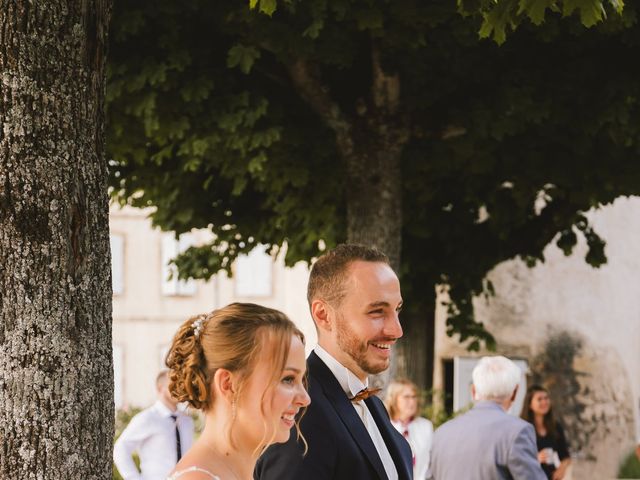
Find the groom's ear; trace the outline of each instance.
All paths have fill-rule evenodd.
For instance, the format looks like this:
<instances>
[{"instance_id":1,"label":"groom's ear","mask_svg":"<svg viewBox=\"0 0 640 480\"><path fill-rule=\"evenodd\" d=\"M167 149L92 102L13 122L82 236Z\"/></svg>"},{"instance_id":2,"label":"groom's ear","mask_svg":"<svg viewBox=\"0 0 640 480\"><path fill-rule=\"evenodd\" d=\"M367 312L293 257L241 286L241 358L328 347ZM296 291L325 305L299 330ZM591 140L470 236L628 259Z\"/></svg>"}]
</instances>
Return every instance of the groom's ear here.
<instances>
[{"instance_id":1,"label":"groom's ear","mask_svg":"<svg viewBox=\"0 0 640 480\"><path fill-rule=\"evenodd\" d=\"M322 299L317 299L312 301L311 306L311 312L313 319L316 324L317 328L322 331L331 331L332 329L331 310L330 312L331 307Z\"/></svg>"}]
</instances>

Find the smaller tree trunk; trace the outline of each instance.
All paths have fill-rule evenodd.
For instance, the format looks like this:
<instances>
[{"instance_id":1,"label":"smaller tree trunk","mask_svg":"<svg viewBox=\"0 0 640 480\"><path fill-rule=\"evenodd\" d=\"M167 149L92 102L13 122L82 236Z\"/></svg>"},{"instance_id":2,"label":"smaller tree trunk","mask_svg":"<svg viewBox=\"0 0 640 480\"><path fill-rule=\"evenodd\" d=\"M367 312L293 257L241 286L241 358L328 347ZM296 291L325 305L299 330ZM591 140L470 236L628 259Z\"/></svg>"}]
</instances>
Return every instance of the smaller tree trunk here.
<instances>
[{"instance_id":1,"label":"smaller tree trunk","mask_svg":"<svg viewBox=\"0 0 640 480\"><path fill-rule=\"evenodd\" d=\"M432 389L433 381L435 328L435 294L425 300L421 299L417 300L423 308L418 311L414 309L408 309L402 313L401 318L404 332L403 337L399 343L396 354L398 360L395 372L396 376L411 379L423 392ZM406 302L411 303L415 300L411 298L405 298ZM427 288L426 293L434 291Z\"/></svg>"},{"instance_id":2,"label":"smaller tree trunk","mask_svg":"<svg viewBox=\"0 0 640 480\"><path fill-rule=\"evenodd\" d=\"M401 249L402 221L402 192L400 163L402 147L398 145L380 145L374 141L369 141L368 151L355 153L348 161L347 204L347 237L349 241L376 247L387 255L394 270L399 273Z\"/></svg>"},{"instance_id":3,"label":"smaller tree trunk","mask_svg":"<svg viewBox=\"0 0 640 480\"><path fill-rule=\"evenodd\" d=\"M399 274L400 270L400 263L402 231L402 188L401 167L402 143L393 140L391 136L375 136L379 129L364 136L363 141L353 140L354 152L350 155L345 155L348 173L347 190L347 237L348 241L378 248L388 256L393 269ZM403 355L403 351L397 349L390 368L373 379L376 384L386 385L396 376L397 356Z\"/></svg>"}]
</instances>

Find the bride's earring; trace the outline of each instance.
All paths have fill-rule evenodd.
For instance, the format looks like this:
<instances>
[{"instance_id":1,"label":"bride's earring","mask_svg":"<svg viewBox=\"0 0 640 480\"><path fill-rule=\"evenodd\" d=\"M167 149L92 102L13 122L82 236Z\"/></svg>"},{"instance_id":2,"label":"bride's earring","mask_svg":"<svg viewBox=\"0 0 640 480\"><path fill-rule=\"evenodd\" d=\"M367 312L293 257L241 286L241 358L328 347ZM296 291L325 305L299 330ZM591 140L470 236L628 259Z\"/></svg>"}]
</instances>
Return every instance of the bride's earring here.
<instances>
[{"instance_id":1,"label":"bride's earring","mask_svg":"<svg viewBox=\"0 0 640 480\"><path fill-rule=\"evenodd\" d=\"M234 397L232 400L231 409L232 407L232 420L235 420L237 415L237 402L235 396Z\"/></svg>"}]
</instances>

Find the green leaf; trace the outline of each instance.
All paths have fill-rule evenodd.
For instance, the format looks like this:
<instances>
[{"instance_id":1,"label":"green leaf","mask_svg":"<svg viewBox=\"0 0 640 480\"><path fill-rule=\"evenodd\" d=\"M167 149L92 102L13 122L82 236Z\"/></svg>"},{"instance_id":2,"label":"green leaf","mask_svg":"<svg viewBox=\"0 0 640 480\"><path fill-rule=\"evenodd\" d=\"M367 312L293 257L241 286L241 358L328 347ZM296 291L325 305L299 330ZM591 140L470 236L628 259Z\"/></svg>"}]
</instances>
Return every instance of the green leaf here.
<instances>
[{"instance_id":1,"label":"green leaf","mask_svg":"<svg viewBox=\"0 0 640 480\"><path fill-rule=\"evenodd\" d=\"M267 161L267 157L265 153L261 152L252 158L249 162L247 166L247 171L255 178L264 178L264 175L259 175L264 172L264 166Z\"/></svg>"},{"instance_id":2,"label":"green leaf","mask_svg":"<svg viewBox=\"0 0 640 480\"><path fill-rule=\"evenodd\" d=\"M234 196L238 196L242 194L245 189L247 185L248 179L244 176L240 176L242 177L237 177L234 179L233 186L231 194Z\"/></svg>"},{"instance_id":3,"label":"green leaf","mask_svg":"<svg viewBox=\"0 0 640 480\"><path fill-rule=\"evenodd\" d=\"M357 26L359 30L369 30L382 29L384 22L383 13L378 9L369 7L370 8L363 9L357 12L355 16L356 18Z\"/></svg>"},{"instance_id":4,"label":"green leaf","mask_svg":"<svg viewBox=\"0 0 640 480\"><path fill-rule=\"evenodd\" d=\"M324 26L324 19L315 19L304 31L302 36L308 37L312 39L317 39L321 31Z\"/></svg>"},{"instance_id":5,"label":"green leaf","mask_svg":"<svg viewBox=\"0 0 640 480\"><path fill-rule=\"evenodd\" d=\"M546 10L552 6L553 2L546 0L520 0L520 3L518 13L519 15L525 13L531 20L535 25L539 25L543 23L545 16Z\"/></svg>"},{"instance_id":6,"label":"green leaf","mask_svg":"<svg viewBox=\"0 0 640 480\"><path fill-rule=\"evenodd\" d=\"M620 14L623 12L624 8L624 1L622 0L610 0L611 5L612 5L617 13Z\"/></svg>"},{"instance_id":7,"label":"green leaf","mask_svg":"<svg viewBox=\"0 0 640 480\"><path fill-rule=\"evenodd\" d=\"M516 16L515 5L509 2L501 1L487 13L483 13L483 21L479 33L480 38L487 38L493 34L493 40L499 45L503 44L506 39L506 31L507 27L513 27L513 18Z\"/></svg>"},{"instance_id":8,"label":"green leaf","mask_svg":"<svg viewBox=\"0 0 640 480\"><path fill-rule=\"evenodd\" d=\"M249 0L249 5L251 9L255 9L259 4L259 11L271 17L275 11L277 7L277 0Z\"/></svg>"},{"instance_id":9,"label":"green leaf","mask_svg":"<svg viewBox=\"0 0 640 480\"><path fill-rule=\"evenodd\" d=\"M252 46L246 46L241 44L237 44L229 50L227 57L227 67L232 68L239 67L242 72L246 74L249 74L255 61L260 58L261 54L259 50Z\"/></svg>"}]
</instances>

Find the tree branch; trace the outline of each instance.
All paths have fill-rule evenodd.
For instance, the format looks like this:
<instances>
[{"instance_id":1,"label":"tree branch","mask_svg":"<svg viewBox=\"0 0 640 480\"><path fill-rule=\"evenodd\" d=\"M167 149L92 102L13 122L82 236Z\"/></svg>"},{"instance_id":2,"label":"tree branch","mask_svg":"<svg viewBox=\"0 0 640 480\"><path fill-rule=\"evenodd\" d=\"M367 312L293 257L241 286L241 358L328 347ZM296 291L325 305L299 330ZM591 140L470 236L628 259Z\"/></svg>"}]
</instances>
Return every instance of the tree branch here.
<instances>
[{"instance_id":1,"label":"tree branch","mask_svg":"<svg viewBox=\"0 0 640 480\"><path fill-rule=\"evenodd\" d=\"M388 114L393 114L397 112L400 99L400 79L397 73L390 75L385 72L382 67L380 61L380 55L378 46L376 42L372 41L371 49L372 59L372 97L376 107Z\"/></svg>"},{"instance_id":2,"label":"tree branch","mask_svg":"<svg viewBox=\"0 0 640 480\"><path fill-rule=\"evenodd\" d=\"M288 65L288 70L296 90L306 103L320 116L324 123L336 133L338 144L343 154L350 154L353 150L353 141L350 134L352 125L350 121L344 114L340 107L331 97L328 87L321 82L318 72L304 60L298 59L293 63Z\"/></svg>"}]
</instances>

